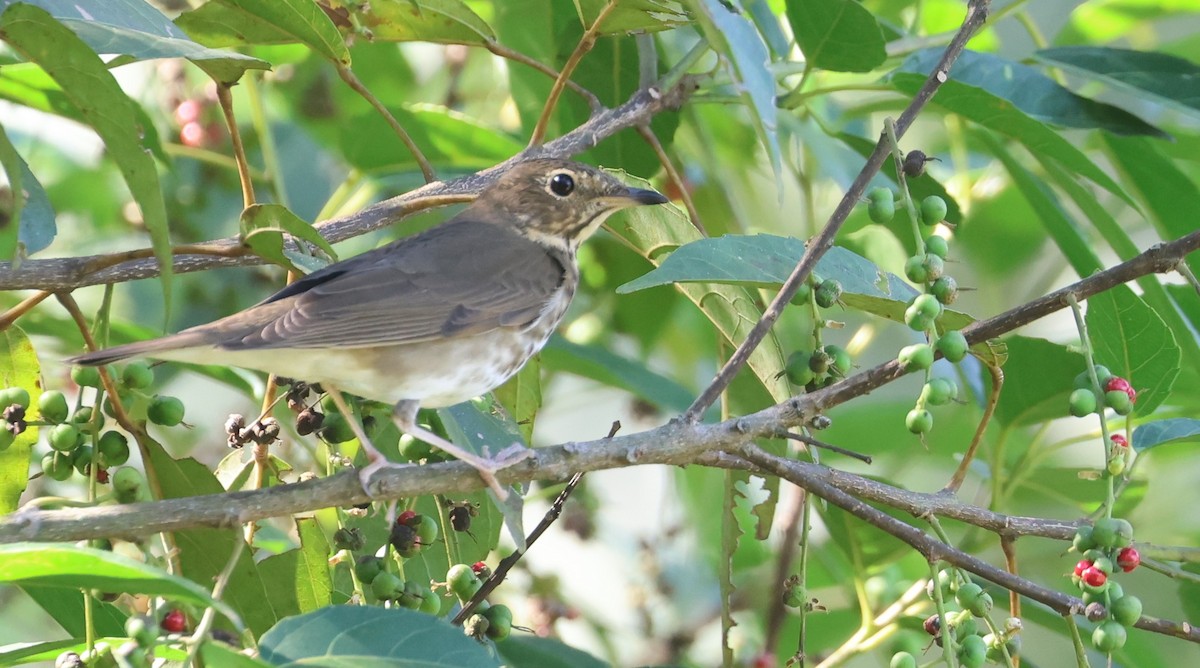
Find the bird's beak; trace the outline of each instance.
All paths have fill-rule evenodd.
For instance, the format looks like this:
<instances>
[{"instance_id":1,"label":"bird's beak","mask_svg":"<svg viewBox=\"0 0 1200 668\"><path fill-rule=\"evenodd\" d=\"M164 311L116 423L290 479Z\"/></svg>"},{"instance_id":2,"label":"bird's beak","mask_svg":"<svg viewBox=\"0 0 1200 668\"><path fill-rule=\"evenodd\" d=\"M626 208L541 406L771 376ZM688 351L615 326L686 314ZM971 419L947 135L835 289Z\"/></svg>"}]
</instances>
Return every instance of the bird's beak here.
<instances>
[{"instance_id":1,"label":"bird's beak","mask_svg":"<svg viewBox=\"0 0 1200 668\"><path fill-rule=\"evenodd\" d=\"M669 202L668 198L656 191L648 189L630 188L626 192L615 195L609 198L615 208L624 208L632 206L663 204Z\"/></svg>"}]
</instances>

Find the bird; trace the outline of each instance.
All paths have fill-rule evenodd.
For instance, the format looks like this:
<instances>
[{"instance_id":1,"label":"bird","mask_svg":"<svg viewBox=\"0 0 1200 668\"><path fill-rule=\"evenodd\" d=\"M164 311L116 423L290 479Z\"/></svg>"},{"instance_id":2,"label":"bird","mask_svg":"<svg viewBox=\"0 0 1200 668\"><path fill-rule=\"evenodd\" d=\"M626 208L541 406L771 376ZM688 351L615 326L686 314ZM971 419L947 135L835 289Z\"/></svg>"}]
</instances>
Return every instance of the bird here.
<instances>
[{"instance_id":1,"label":"bird","mask_svg":"<svg viewBox=\"0 0 1200 668\"><path fill-rule=\"evenodd\" d=\"M630 187L600 169L571 160L542 158L515 162L462 211L441 224L327 266L296 280L260 303L226 317L159 338L91 352L66 360L73 364L96 366L133 358L235 366L320 384L345 412L341 391L394 405L392 417L399 430L471 464L501 500L508 496L494 474L533 454L521 444L512 444L494 456L471 453L417 424L418 408L446 408L489 392L504 383L544 346L565 315L579 283L577 249L612 213L631 206L664 204L669 200L654 190ZM361 486L371 496L370 480L378 470L395 466L356 429L369 464L358 471Z\"/></svg>"}]
</instances>

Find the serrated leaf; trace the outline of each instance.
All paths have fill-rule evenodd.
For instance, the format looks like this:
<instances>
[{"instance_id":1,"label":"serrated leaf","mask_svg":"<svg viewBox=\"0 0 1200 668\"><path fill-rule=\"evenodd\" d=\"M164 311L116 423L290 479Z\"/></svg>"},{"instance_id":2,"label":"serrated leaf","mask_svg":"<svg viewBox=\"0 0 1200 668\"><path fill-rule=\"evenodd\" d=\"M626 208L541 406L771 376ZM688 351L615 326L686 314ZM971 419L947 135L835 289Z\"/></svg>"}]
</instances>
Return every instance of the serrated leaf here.
<instances>
[{"instance_id":1,"label":"serrated leaf","mask_svg":"<svg viewBox=\"0 0 1200 668\"><path fill-rule=\"evenodd\" d=\"M775 79L769 68L769 53L760 36L748 20L717 0L694 0L692 4L701 32L713 47L724 56L722 63L733 81L734 91L745 99L755 126L772 166L777 185L782 184L782 157L778 139Z\"/></svg>"},{"instance_id":2,"label":"serrated leaf","mask_svg":"<svg viewBox=\"0 0 1200 668\"><path fill-rule=\"evenodd\" d=\"M237 614L226 604L213 598L209 592L194 582L116 553L92 548L52 544L16 543L0 547L0 583L22 586L30 585L76 589L95 589L109 593L135 593L161 596L205 607L213 607L231 620L237 620Z\"/></svg>"},{"instance_id":3,"label":"serrated leaf","mask_svg":"<svg viewBox=\"0 0 1200 668\"><path fill-rule=\"evenodd\" d=\"M26 415L27 421L38 420L38 399L41 393L40 366L36 352L24 331L14 324L0 331L0 388L21 387L29 392L31 402ZM6 448L0 448L0 515L6 515L17 510L22 495L28 485L30 464L33 448L38 441L38 426L28 426L26 430L15 438Z\"/></svg>"},{"instance_id":4,"label":"serrated leaf","mask_svg":"<svg viewBox=\"0 0 1200 668\"><path fill-rule=\"evenodd\" d=\"M1096 363L1105 365L1116 375L1126 378L1139 394L1134 408L1137 415L1148 416L1165 401L1179 372L1181 353L1173 333L1158 314L1126 286L1122 285L1088 298L1086 320Z\"/></svg>"},{"instance_id":5,"label":"serrated leaf","mask_svg":"<svg viewBox=\"0 0 1200 668\"><path fill-rule=\"evenodd\" d=\"M377 607L335 606L283 620L261 637L258 649L262 660L277 667L298 665L327 667L358 666L388 666L392 668L499 668L500 662L490 656L485 646L463 634L462 630L430 615L404 609L385 609Z\"/></svg>"},{"instance_id":6,"label":"serrated leaf","mask_svg":"<svg viewBox=\"0 0 1200 668\"><path fill-rule=\"evenodd\" d=\"M1139 452L1161 445L1179 441L1191 441L1200 440L1200 420L1188 418L1171 418L1140 424L1134 431L1131 446Z\"/></svg>"},{"instance_id":7,"label":"serrated leaf","mask_svg":"<svg viewBox=\"0 0 1200 668\"><path fill-rule=\"evenodd\" d=\"M0 230L0 256L16 261L47 247L56 235L55 212L42 186L10 141L4 128L0 125L0 161L3 165L13 197L8 221Z\"/></svg>"},{"instance_id":8,"label":"serrated leaf","mask_svg":"<svg viewBox=\"0 0 1200 668\"><path fill-rule=\"evenodd\" d=\"M407 0L396 2L379 2L365 3L342 0L330 0L326 3L334 13L340 11L354 17L351 21L370 30L373 40L401 42L408 41L480 45L496 39L491 27L462 0Z\"/></svg>"},{"instance_id":9,"label":"serrated leaf","mask_svg":"<svg viewBox=\"0 0 1200 668\"><path fill-rule=\"evenodd\" d=\"M288 253L284 245L283 232L318 246L330 259L336 260L336 253L332 247L314 227L297 216L284 206L277 204L253 204L243 211L239 220L239 233L243 244L247 245L254 253L267 260L293 271L299 271L294 263L295 255ZM310 272L312 267L306 267Z\"/></svg>"},{"instance_id":10,"label":"serrated leaf","mask_svg":"<svg viewBox=\"0 0 1200 668\"><path fill-rule=\"evenodd\" d=\"M700 239L674 250L658 267L639 278L617 288L619 294L671 283L711 282L758 287L778 287L786 280L804 253L805 244L797 238L765 235L727 235L722 237ZM842 302L848 307L903 323L907 303L919 293L899 277L881 270L872 262L846 249L835 246L822 256L815 271L823 279L837 279L843 286ZM969 315L947 309L937 323L947 329L960 329L974 320Z\"/></svg>"},{"instance_id":11,"label":"serrated leaf","mask_svg":"<svg viewBox=\"0 0 1200 668\"><path fill-rule=\"evenodd\" d=\"M1073 378L1085 369L1084 356L1068 350L1065 346L1041 339L1021 336L1011 336L1004 339L1009 354L1004 369L1005 381L996 410L996 419L1007 425L1027 425L1068 415L1068 397L1073 388Z\"/></svg>"},{"instance_id":12,"label":"serrated leaf","mask_svg":"<svg viewBox=\"0 0 1200 668\"><path fill-rule=\"evenodd\" d=\"M171 246L164 202L154 160L148 152L137 107L121 89L103 61L82 41L42 9L24 4L13 4L0 17L0 37L29 61L37 63L58 83L66 96L104 141L108 154L118 166L139 208L160 268L160 279L166 312L170 311L172 264Z\"/></svg>"},{"instance_id":13,"label":"serrated leaf","mask_svg":"<svg viewBox=\"0 0 1200 668\"><path fill-rule=\"evenodd\" d=\"M1055 129L1021 107L1029 100L1020 94L1022 89L1006 80L1011 77L1001 63L1017 64L993 56L979 62L968 50L951 71L949 80L940 87L932 103L1021 143L1033 153L1049 157L1121 198L1132 206L1137 206L1125 190ZM904 93L913 94L923 85L942 50L932 49L912 54L888 79ZM1054 120L1053 108L1046 110L1039 106L1031 106L1035 113ZM964 63L969 65L973 62L982 63L982 68L960 68ZM984 75L998 76L1003 85L987 80ZM1014 96L1016 100L1004 97L1004 92ZM1101 124L1097 119L1089 128Z\"/></svg>"},{"instance_id":14,"label":"serrated leaf","mask_svg":"<svg viewBox=\"0 0 1200 668\"><path fill-rule=\"evenodd\" d=\"M885 42L881 28L872 13L856 0L787 0L787 16L798 44L805 56L807 67L846 72L870 72L886 59Z\"/></svg>"},{"instance_id":15,"label":"serrated leaf","mask_svg":"<svg viewBox=\"0 0 1200 668\"><path fill-rule=\"evenodd\" d=\"M1151 97L1162 103L1195 117L1200 116L1200 67L1193 62L1164 53L1140 51L1102 46L1070 46L1038 50L1034 56L1042 62L1063 67L1086 78L1101 81L1132 93L1140 98Z\"/></svg>"}]
</instances>

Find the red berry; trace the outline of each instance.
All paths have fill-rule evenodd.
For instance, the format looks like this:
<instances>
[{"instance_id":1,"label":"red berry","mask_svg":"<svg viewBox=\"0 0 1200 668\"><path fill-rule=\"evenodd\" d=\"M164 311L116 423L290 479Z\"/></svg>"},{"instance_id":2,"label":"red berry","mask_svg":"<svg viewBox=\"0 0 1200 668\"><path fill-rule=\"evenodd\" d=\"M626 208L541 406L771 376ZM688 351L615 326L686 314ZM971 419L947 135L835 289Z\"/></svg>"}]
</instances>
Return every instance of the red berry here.
<instances>
[{"instance_id":1,"label":"red berry","mask_svg":"<svg viewBox=\"0 0 1200 668\"><path fill-rule=\"evenodd\" d=\"M1101 587L1107 582L1107 575L1101 570L1092 566L1087 567L1080 575L1083 582L1088 585L1094 587Z\"/></svg>"},{"instance_id":2,"label":"red berry","mask_svg":"<svg viewBox=\"0 0 1200 668\"><path fill-rule=\"evenodd\" d=\"M109 481L109 475L107 469L103 468L97 468L96 475L96 479L99 484L107 484Z\"/></svg>"},{"instance_id":3,"label":"red berry","mask_svg":"<svg viewBox=\"0 0 1200 668\"><path fill-rule=\"evenodd\" d=\"M408 525L411 520L416 517L417 513L412 510L404 510L397 518L395 523L400 524Z\"/></svg>"},{"instance_id":4,"label":"red berry","mask_svg":"<svg viewBox=\"0 0 1200 668\"><path fill-rule=\"evenodd\" d=\"M1124 392L1128 395L1131 402L1136 402L1137 394L1128 381L1122 377L1114 376L1106 383L1105 387L1106 391L1120 391Z\"/></svg>"},{"instance_id":5,"label":"red berry","mask_svg":"<svg viewBox=\"0 0 1200 668\"><path fill-rule=\"evenodd\" d=\"M1128 447L1128 442L1124 435L1117 433L1115 433L1110 436L1110 440L1114 446L1121 447Z\"/></svg>"},{"instance_id":6,"label":"red berry","mask_svg":"<svg viewBox=\"0 0 1200 668\"><path fill-rule=\"evenodd\" d=\"M1074 569L1074 575L1077 577L1082 577L1083 572L1089 568L1091 568L1093 564L1092 560L1085 559L1079 561L1076 565Z\"/></svg>"},{"instance_id":7,"label":"red berry","mask_svg":"<svg viewBox=\"0 0 1200 668\"><path fill-rule=\"evenodd\" d=\"M471 568L473 572L477 575L484 571L485 571L489 568L484 561L478 561L473 564Z\"/></svg>"},{"instance_id":8,"label":"red berry","mask_svg":"<svg viewBox=\"0 0 1200 668\"><path fill-rule=\"evenodd\" d=\"M1140 565L1140 554L1136 548L1130 547L1125 547L1117 554L1117 565L1125 572L1130 572L1135 569Z\"/></svg>"},{"instance_id":9,"label":"red berry","mask_svg":"<svg viewBox=\"0 0 1200 668\"><path fill-rule=\"evenodd\" d=\"M175 120L180 126L199 120L203 108L200 102L194 99L188 99L180 103L175 111Z\"/></svg>"},{"instance_id":10,"label":"red berry","mask_svg":"<svg viewBox=\"0 0 1200 668\"><path fill-rule=\"evenodd\" d=\"M169 611L160 622L160 627L165 631L169 633L180 633L184 631L186 627L186 619L184 615L179 609Z\"/></svg>"},{"instance_id":11,"label":"red berry","mask_svg":"<svg viewBox=\"0 0 1200 668\"><path fill-rule=\"evenodd\" d=\"M205 129L200 123L192 121L183 125L180 131L180 139L181 143L187 146L195 148L204 146L205 142Z\"/></svg>"},{"instance_id":12,"label":"red berry","mask_svg":"<svg viewBox=\"0 0 1200 668\"><path fill-rule=\"evenodd\" d=\"M774 653L766 652L759 655L754 659L752 666L755 668L773 668L778 665Z\"/></svg>"}]
</instances>

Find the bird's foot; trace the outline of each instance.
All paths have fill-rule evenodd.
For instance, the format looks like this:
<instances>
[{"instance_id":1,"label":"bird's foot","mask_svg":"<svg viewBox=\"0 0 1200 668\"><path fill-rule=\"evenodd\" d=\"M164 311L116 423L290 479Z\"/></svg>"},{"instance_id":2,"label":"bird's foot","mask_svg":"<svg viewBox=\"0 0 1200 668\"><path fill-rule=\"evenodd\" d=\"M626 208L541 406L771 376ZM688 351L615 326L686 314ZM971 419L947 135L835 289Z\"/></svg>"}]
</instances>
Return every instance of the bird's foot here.
<instances>
[{"instance_id":1,"label":"bird's foot","mask_svg":"<svg viewBox=\"0 0 1200 668\"><path fill-rule=\"evenodd\" d=\"M508 498L509 490L499 482L495 474L500 471L527 459L534 455L533 450L526 447L520 443L515 443L502 450L494 456L473 456L469 458L461 458L477 470L480 476L488 487L494 492L498 499L502 502Z\"/></svg>"}]
</instances>

